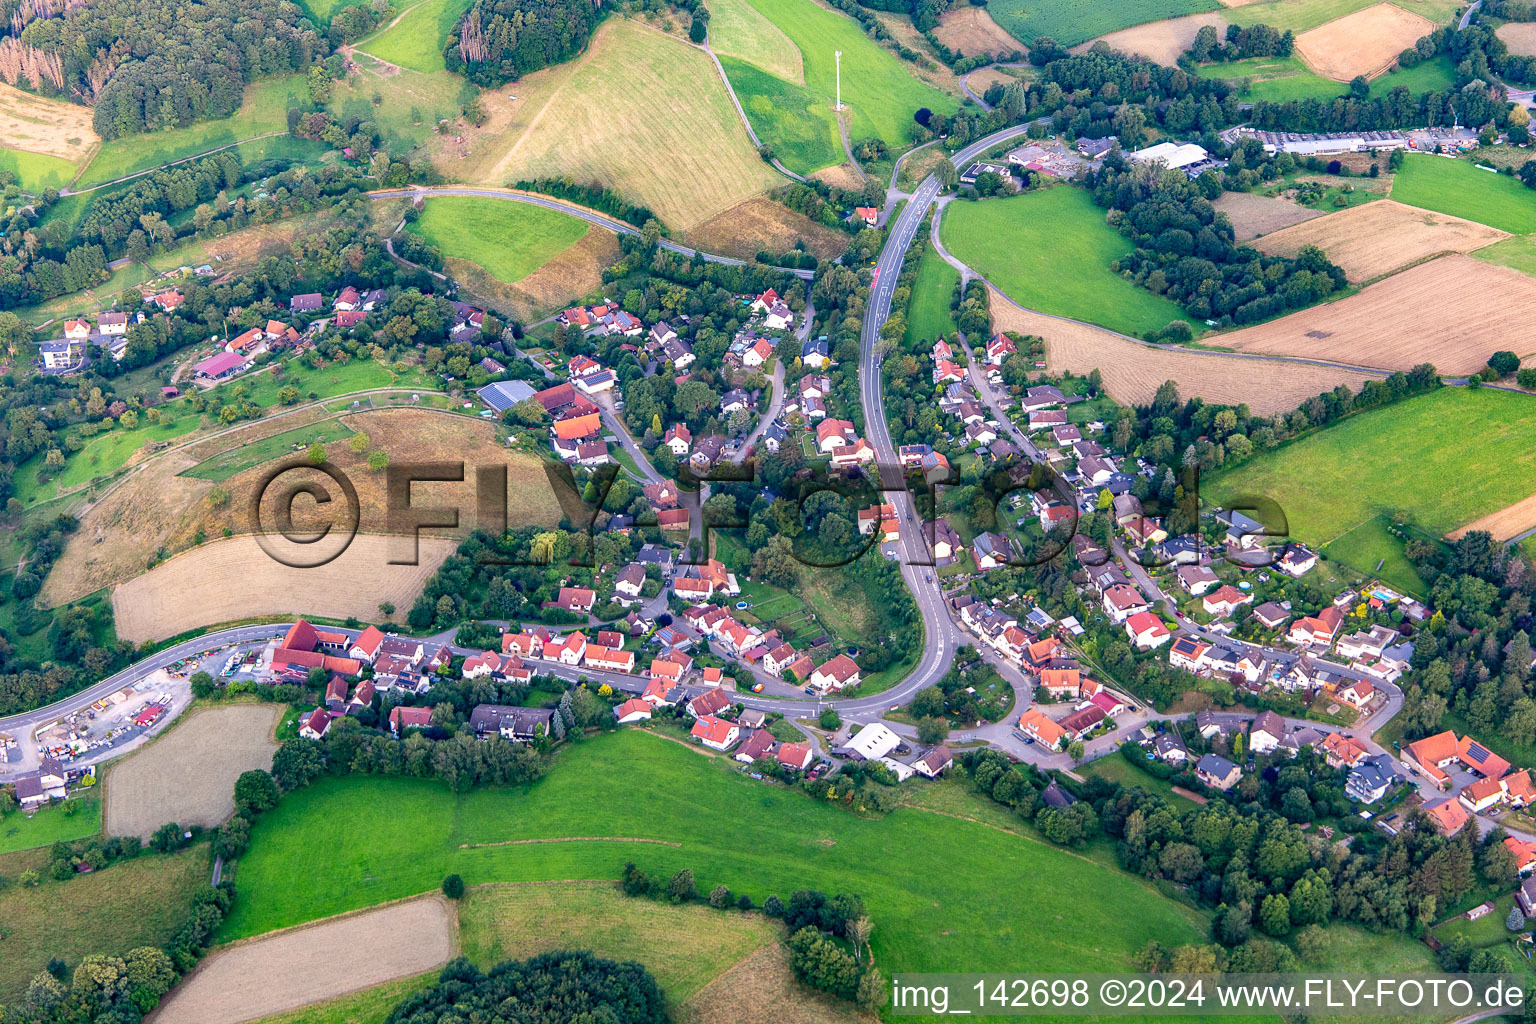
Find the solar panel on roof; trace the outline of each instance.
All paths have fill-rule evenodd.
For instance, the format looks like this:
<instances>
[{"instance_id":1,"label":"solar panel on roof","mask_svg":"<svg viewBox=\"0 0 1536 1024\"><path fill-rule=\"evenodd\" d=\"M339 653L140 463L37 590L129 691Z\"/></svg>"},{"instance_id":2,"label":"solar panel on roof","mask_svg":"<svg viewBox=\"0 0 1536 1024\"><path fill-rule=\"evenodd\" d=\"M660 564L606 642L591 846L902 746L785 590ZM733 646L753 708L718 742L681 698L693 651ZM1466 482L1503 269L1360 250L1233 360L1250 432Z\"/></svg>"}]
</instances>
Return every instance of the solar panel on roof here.
<instances>
[{"instance_id":1,"label":"solar panel on roof","mask_svg":"<svg viewBox=\"0 0 1536 1024\"><path fill-rule=\"evenodd\" d=\"M1469 745L1468 754L1469 759L1479 764L1485 763L1490 754L1489 752L1478 744L1474 742Z\"/></svg>"}]
</instances>

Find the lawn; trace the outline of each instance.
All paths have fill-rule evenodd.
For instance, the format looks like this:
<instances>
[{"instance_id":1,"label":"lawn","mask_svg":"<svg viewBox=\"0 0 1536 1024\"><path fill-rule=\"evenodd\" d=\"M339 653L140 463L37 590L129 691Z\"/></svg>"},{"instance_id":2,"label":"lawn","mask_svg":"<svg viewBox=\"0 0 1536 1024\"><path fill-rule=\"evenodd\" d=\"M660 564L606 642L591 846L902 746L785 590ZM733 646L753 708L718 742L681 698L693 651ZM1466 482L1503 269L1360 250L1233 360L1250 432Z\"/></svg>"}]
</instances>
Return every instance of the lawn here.
<instances>
[{"instance_id":1,"label":"lawn","mask_svg":"<svg viewBox=\"0 0 1536 1024\"><path fill-rule=\"evenodd\" d=\"M1427 586L1405 554L1403 542L1390 533L1388 517L1376 516L1350 530L1326 545L1321 552L1325 557L1348 565L1368 576L1378 576L1386 583L1420 597L1427 595Z\"/></svg>"},{"instance_id":2,"label":"lawn","mask_svg":"<svg viewBox=\"0 0 1536 1024\"><path fill-rule=\"evenodd\" d=\"M957 327L950 305L954 290L959 281L959 273L939 255L933 247L925 245L913 287L908 316L905 340L908 345L929 345L941 335L947 335L956 331Z\"/></svg>"},{"instance_id":3,"label":"lawn","mask_svg":"<svg viewBox=\"0 0 1536 1024\"><path fill-rule=\"evenodd\" d=\"M190 895L210 879L207 847L199 845L175 855L145 854L94 873L59 882L48 878L35 887L13 884L0 891L0 920L3 924L5 955L0 957L0 1003L16 1000L23 994L30 979L57 956L73 966L89 953L122 953L138 945L163 945L188 916ZM39 860L46 879L46 859ZM15 873L8 869L4 873L14 880Z\"/></svg>"},{"instance_id":4,"label":"lawn","mask_svg":"<svg viewBox=\"0 0 1536 1024\"><path fill-rule=\"evenodd\" d=\"M1373 5L1378 0L1272 0L1272 2L1254 3L1224 11L1223 16L1228 22L1245 27L1263 23L1282 32L1288 30L1298 34ZM1448 24L1453 13L1462 6L1457 0L1396 0L1396 5L1440 25Z\"/></svg>"},{"instance_id":5,"label":"lawn","mask_svg":"<svg viewBox=\"0 0 1536 1024\"><path fill-rule=\"evenodd\" d=\"M1536 467L1536 404L1522 394L1484 389L1443 388L1435 392L1356 415L1202 481L1204 500L1217 503L1241 495L1267 495L1279 503L1287 517L1290 534L1303 542L1326 544L1378 514L1398 514L1428 533L1437 536L1529 496ZM1351 543L1345 550L1365 551L1369 539Z\"/></svg>"},{"instance_id":6,"label":"lawn","mask_svg":"<svg viewBox=\"0 0 1536 1024\"><path fill-rule=\"evenodd\" d=\"M737 58L721 55L721 63L757 134L783 164L796 172L807 174L845 161L834 113L820 96L803 86L785 81Z\"/></svg>"},{"instance_id":7,"label":"lawn","mask_svg":"<svg viewBox=\"0 0 1536 1024\"><path fill-rule=\"evenodd\" d=\"M584 237L591 227L587 222L564 213L524 203L472 197L442 197L428 200L419 219L409 225L409 229L438 247L444 255L469 260L506 284L517 282Z\"/></svg>"},{"instance_id":8,"label":"lawn","mask_svg":"<svg viewBox=\"0 0 1536 1024\"><path fill-rule=\"evenodd\" d=\"M854 140L876 135L898 150L909 145L907 129L917 109L926 107L939 114L949 114L960 106L957 99L916 79L897 56L868 37L856 21L810 0L750 0L752 6L780 28L801 51L806 87L829 108L836 98L834 51L841 51L842 100L851 113L850 134Z\"/></svg>"},{"instance_id":9,"label":"lawn","mask_svg":"<svg viewBox=\"0 0 1536 1024\"><path fill-rule=\"evenodd\" d=\"M1113 2L1084 3L1080 0L995 0L985 8L993 19L1005 30L1024 43L1031 44L1036 37L1049 36L1061 45L1072 46L1104 34L1132 26L1205 11L1223 9L1215 0L1117 0Z\"/></svg>"},{"instance_id":10,"label":"lawn","mask_svg":"<svg viewBox=\"0 0 1536 1024\"><path fill-rule=\"evenodd\" d=\"M390 25L375 35L357 44L357 48L393 64L423 73L445 71L443 52L448 36L460 18L471 4L471 0L423 0L409 8Z\"/></svg>"},{"instance_id":11,"label":"lawn","mask_svg":"<svg viewBox=\"0 0 1536 1024\"><path fill-rule=\"evenodd\" d=\"M1424 154L1407 155L1393 181L1390 197L1398 202L1479 222L1515 234L1524 234L1536 231L1536 191L1528 189L1515 178L1479 169L1469 161Z\"/></svg>"},{"instance_id":12,"label":"lawn","mask_svg":"<svg viewBox=\"0 0 1536 1024\"><path fill-rule=\"evenodd\" d=\"M185 128L127 136L106 142L81 176L80 187L112 180L131 173L242 141L261 134L286 130L286 111L289 106L308 102L308 93L302 75L290 75L260 81L247 87L241 108L232 117L196 123Z\"/></svg>"},{"instance_id":13,"label":"lawn","mask_svg":"<svg viewBox=\"0 0 1536 1024\"><path fill-rule=\"evenodd\" d=\"M1396 69L1371 81L1370 94L1372 98L1383 96L1399 86L1409 89L1415 96L1432 91L1447 91L1455 85L1455 68L1449 56L1439 56L1423 62L1411 69Z\"/></svg>"},{"instance_id":14,"label":"lawn","mask_svg":"<svg viewBox=\"0 0 1536 1024\"><path fill-rule=\"evenodd\" d=\"M77 164L59 157L0 146L0 173L9 172L16 174L21 187L29 191L39 192L49 187L59 187L68 183L75 173Z\"/></svg>"},{"instance_id":15,"label":"lawn","mask_svg":"<svg viewBox=\"0 0 1536 1024\"><path fill-rule=\"evenodd\" d=\"M944 212L940 233L947 251L979 272L1019 304L1043 312L1092 322L1130 335L1160 329L1185 315L1177 305L1137 286L1110 269L1113 261L1132 251L1132 244L1105 223L1105 215L1086 191L1070 186L1058 186L1012 198L952 203Z\"/></svg>"},{"instance_id":16,"label":"lawn","mask_svg":"<svg viewBox=\"0 0 1536 1024\"><path fill-rule=\"evenodd\" d=\"M94 835L101 830L100 800L93 795L46 807L31 815L25 815L19 811L0 817L0 854L46 846L58 841L69 841Z\"/></svg>"},{"instance_id":17,"label":"lawn","mask_svg":"<svg viewBox=\"0 0 1536 1024\"><path fill-rule=\"evenodd\" d=\"M1202 65L1197 70L1198 77L1214 79L1247 80L1247 87L1241 94L1243 98L1252 101L1284 102L1295 99L1332 98L1342 95L1346 90L1341 84L1311 73L1298 57L1254 57L1226 63Z\"/></svg>"},{"instance_id":18,"label":"lawn","mask_svg":"<svg viewBox=\"0 0 1536 1024\"><path fill-rule=\"evenodd\" d=\"M374 776L329 777L291 795L255 824L249 851L240 864L241 898L226 924L223 938L234 939L438 888L445 874L457 871L472 885L495 881L613 880L630 859L655 876L691 867L701 891L723 883L757 901L804 887L863 895L874 923L873 952L887 975L920 970L1005 970L1024 962L1040 972L1127 969L1129 956L1154 938L1170 946L1206 940L1206 915L1160 896L1154 888L1115 869L997 828L906 807L874 820L747 778L723 759L703 757L671 741L635 729L567 746L546 779L516 790L479 790L456 796L435 780ZM1069 920L1042 922L1020 908L1055 907L1066 892L1074 893ZM492 845L512 840L597 836L611 838ZM630 837L681 843L681 847L618 841Z\"/></svg>"},{"instance_id":19,"label":"lawn","mask_svg":"<svg viewBox=\"0 0 1536 1024\"><path fill-rule=\"evenodd\" d=\"M216 455L181 473L180 475L216 482L222 482L248 469L280 457L293 454L313 443L330 443L351 437L353 433L338 420L331 419L264 438Z\"/></svg>"},{"instance_id":20,"label":"lawn","mask_svg":"<svg viewBox=\"0 0 1536 1024\"><path fill-rule=\"evenodd\" d=\"M551 949L588 949L600 957L643 961L662 987L669 1008L675 1009L725 971L761 947L777 940L783 929L769 917L728 912L697 905L677 906L626 897L610 881L593 884L485 886L471 890L460 910L460 939L463 954L485 969L506 959L523 959Z\"/></svg>"}]
</instances>

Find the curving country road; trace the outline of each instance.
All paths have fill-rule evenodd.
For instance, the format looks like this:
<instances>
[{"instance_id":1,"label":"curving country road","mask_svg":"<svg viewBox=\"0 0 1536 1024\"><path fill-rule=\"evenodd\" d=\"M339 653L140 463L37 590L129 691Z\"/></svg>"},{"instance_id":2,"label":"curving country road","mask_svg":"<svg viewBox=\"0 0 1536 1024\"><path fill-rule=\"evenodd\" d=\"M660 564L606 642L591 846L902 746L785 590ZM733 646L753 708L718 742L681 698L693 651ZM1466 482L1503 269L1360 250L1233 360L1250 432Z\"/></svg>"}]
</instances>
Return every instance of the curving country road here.
<instances>
[{"instance_id":1,"label":"curving country road","mask_svg":"<svg viewBox=\"0 0 1536 1024\"><path fill-rule=\"evenodd\" d=\"M568 214L619 234L638 235L641 231L629 224L559 199L486 186L449 185L445 186L416 186L372 191L366 194L370 200L411 199L438 197L478 197L525 203ZM699 251L662 238L658 243L661 248L688 257L698 256L709 262L732 266L749 266L748 261ZM814 271L787 268L773 268L808 281L814 280Z\"/></svg>"}]
</instances>

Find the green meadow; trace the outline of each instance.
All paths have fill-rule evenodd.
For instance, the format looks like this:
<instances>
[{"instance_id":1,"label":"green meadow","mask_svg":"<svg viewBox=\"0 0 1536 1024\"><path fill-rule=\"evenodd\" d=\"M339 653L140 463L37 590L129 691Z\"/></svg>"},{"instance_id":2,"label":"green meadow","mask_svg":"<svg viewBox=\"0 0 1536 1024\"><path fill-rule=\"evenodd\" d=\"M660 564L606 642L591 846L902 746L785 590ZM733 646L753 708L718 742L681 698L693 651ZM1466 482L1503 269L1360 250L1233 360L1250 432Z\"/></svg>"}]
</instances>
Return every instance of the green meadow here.
<instances>
[{"instance_id":1,"label":"green meadow","mask_svg":"<svg viewBox=\"0 0 1536 1024\"><path fill-rule=\"evenodd\" d=\"M942 215L941 234L945 248L961 261L977 270L1015 301L1031 309L1095 323L1130 335L1163 328L1172 320L1186 318L1180 306L1135 285L1111 269L1112 262L1133 250L1130 242L1107 225L1104 212L1084 189L1062 185L1010 198L951 203Z\"/></svg>"},{"instance_id":2,"label":"green meadow","mask_svg":"<svg viewBox=\"0 0 1536 1024\"><path fill-rule=\"evenodd\" d=\"M585 236L591 225L577 217L531 204L479 197L440 197L427 200L419 218L408 226L410 230L438 247L445 256L460 258L478 265L493 277L505 283L515 283Z\"/></svg>"},{"instance_id":3,"label":"green meadow","mask_svg":"<svg viewBox=\"0 0 1536 1024\"><path fill-rule=\"evenodd\" d=\"M1404 160L1393 181L1390 197L1398 202L1475 221L1515 234L1536 232L1536 191L1527 188L1516 178L1481 169L1469 161L1428 154L1409 154Z\"/></svg>"}]
</instances>

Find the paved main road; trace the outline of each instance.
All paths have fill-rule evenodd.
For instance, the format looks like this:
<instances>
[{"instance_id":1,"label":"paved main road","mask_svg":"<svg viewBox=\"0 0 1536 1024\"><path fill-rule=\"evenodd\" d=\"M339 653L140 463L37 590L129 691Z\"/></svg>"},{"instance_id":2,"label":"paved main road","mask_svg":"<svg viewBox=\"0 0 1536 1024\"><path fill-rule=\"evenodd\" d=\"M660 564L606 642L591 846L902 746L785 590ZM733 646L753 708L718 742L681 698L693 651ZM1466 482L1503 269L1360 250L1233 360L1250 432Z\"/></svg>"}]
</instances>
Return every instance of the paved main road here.
<instances>
[{"instance_id":1,"label":"paved main road","mask_svg":"<svg viewBox=\"0 0 1536 1024\"><path fill-rule=\"evenodd\" d=\"M626 223L559 199L485 186L450 185L446 186L420 186L372 191L366 194L371 200L412 199L439 197L477 197L524 203L562 212L619 234L638 235L640 231ZM688 257L699 256L708 262L734 266L747 266L747 261L699 251L662 238L658 243L661 248ZM774 268L809 281L814 278L814 271L786 268Z\"/></svg>"}]
</instances>

